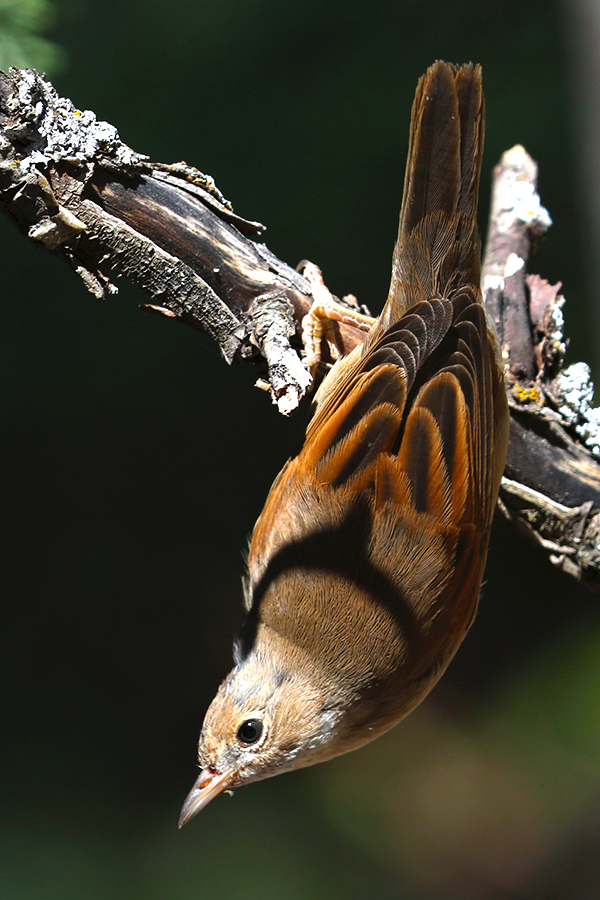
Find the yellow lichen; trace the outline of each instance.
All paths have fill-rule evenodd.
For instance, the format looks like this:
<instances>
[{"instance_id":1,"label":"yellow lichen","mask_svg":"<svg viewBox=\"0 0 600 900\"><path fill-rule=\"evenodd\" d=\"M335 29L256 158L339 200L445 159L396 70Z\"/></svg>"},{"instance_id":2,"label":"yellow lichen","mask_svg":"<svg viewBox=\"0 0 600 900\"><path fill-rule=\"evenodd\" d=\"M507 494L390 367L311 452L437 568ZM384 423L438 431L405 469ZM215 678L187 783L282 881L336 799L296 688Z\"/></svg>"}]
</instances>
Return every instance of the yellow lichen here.
<instances>
[{"instance_id":1,"label":"yellow lichen","mask_svg":"<svg viewBox=\"0 0 600 900\"><path fill-rule=\"evenodd\" d=\"M522 403L534 402L535 403L541 403L542 399L539 391L536 385L530 384L526 386L521 384L514 384L512 388L513 394L518 401Z\"/></svg>"}]
</instances>

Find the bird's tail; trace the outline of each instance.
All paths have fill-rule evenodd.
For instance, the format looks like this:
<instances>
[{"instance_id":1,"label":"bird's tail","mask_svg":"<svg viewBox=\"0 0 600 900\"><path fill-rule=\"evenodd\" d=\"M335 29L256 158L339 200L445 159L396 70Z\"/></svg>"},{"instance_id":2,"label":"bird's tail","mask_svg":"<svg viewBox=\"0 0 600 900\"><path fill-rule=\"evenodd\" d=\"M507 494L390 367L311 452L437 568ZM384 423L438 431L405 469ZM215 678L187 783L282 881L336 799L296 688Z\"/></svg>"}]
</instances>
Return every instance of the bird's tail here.
<instances>
[{"instance_id":1,"label":"bird's tail","mask_svg":"<svg viewBox=\"0 0 600 900\"><path fill-rule=\"evenodd\" d=\"M480 66L469 64L458 67L438 60L419 81L412 110L410 139L398 236L394 251L389 296L377 326L380 334L420 300L442 297L450 298L459 289L471 284L478 292L480 276L480 252L476 218L484 126L484 104Z\"/></svg>"}]
</instances>

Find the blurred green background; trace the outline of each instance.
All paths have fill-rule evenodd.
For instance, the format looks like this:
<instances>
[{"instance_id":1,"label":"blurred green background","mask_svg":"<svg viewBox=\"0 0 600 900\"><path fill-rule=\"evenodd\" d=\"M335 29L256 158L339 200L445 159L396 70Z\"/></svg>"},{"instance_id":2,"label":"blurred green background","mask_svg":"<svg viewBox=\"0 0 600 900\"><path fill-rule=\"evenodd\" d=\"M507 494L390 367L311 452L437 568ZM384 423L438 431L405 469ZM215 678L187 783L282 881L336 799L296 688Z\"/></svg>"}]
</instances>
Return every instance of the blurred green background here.
<instances>
[{"instance_id":1,"label":"blurred green background","mask_svg":"<svg viewBox=\"0 0 600 900\"><path fill-rule=\"evenodd\" d=\"M27 242L2 219L0 332L3 652L0 842L0 893L4 900L127 898L286 898L446 900L596 900L600 893L600 601L550 567L543 555L500 522L496 523L479 618L440 686L404 724L363 750L316 768L260 783L215 801L181 832L175 828L179 808L196 775L196 743L203 712L230 665L230 643L241 621L242 551L271 481L302 431L303 414L285 422L254 387L251 368L226 368L210 343L189 328L137 311L143 296L123 283L120 294L99 305L66 267ZM503 150L522 142L540 164L540 194L556 223L531 266L550 281L563 280L572 360L584 358L598 370L593 199L596 182L587 177L593 135L595 35L583 2L458 0L342 2L254 0L61 0L55 4L0 0L1 66L29 64L49 71L59 91L117 126L127 144L165 163L183 159L212 175L240 214L267 224L267 245L293 266L303 257L317 261L334 293L352 292L376 310L386 294L399 205L410 107L417 78L435 58L483 63L488 112L481 217L485 225L491 170Z\"/></svg>"}]
</instances>

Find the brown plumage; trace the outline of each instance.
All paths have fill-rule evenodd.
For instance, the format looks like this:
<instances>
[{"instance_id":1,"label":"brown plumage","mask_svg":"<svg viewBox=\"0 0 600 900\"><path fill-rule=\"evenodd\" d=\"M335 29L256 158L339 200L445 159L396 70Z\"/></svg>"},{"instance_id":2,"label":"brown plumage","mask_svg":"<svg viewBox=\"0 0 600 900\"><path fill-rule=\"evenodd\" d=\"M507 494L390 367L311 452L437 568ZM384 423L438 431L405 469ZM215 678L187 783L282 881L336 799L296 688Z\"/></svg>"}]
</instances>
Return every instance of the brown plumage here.
<instances>
[{"instance_id":1,"label":"brown plumage","mask_svg":"<svg viewBox=\"0 0 600 900\"><path fill-rule=\"evenodd\" d=\"M253 533L248 562L248 616L235 650L235 667L220 688L205 718L198 749L202 772L182 809L181 825L221 791L336 756L370 741L397 723L420 702L444 671L475 617L494 507L507 449L507 406L496 344L481 301L479 249L476 215L484 120L480 68L436 62L419 82L413 107L408 162L389 295L383 311L363 345L336 364L320 388L302 448L277 477Z\"/></svg>"}]
</instances>

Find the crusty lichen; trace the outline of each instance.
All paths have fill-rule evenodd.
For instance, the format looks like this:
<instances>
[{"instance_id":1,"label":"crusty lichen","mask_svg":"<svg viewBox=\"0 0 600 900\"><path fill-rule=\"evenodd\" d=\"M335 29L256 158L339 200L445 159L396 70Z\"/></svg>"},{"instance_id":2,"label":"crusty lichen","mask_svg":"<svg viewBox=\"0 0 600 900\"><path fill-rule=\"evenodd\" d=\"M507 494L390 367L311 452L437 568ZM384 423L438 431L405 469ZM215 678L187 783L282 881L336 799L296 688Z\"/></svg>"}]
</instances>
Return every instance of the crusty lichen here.
<instances>
[{"instance_id":1,"label":"crusty lichen","mask_svg":"<svg viewBox=\"0 0 600 900\"><path fill-rule=\"evenodd\" d=\"M600 409L592 406L594 391L594 387L589 366L582 361L571 365L558 375L555 382L564 404L559 407L559 411L580 437L583 443L596 457L600 457Z\"/></svg>"}]
</instances>

